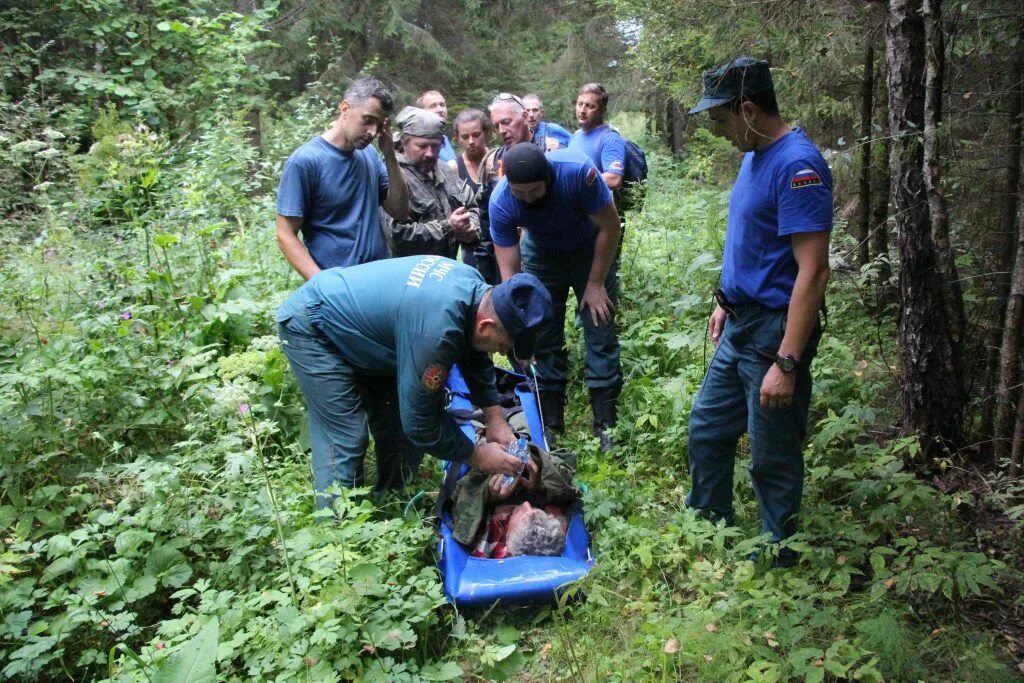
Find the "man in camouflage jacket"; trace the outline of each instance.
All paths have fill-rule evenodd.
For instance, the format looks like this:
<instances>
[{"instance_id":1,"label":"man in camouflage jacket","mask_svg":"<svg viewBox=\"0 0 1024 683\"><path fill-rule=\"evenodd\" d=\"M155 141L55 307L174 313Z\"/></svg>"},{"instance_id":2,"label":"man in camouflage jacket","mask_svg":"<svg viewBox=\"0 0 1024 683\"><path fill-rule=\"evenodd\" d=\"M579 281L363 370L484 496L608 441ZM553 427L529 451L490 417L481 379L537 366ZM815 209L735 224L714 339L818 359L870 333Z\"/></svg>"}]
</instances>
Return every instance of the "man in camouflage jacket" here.
<instances>
[{"instance_id":1,"label":"man in camouflage jacket","mask_svg":"<svg viewBox=\"0 0 1024 683\"><path fill-rule=\"evenodd\" d=\"M401 135L401 152L396 156L410 194L410 212L407 220L399 221L382 211L381 224L394 256L434 255L456 259L459 243L474 243L480 236L480 219L475 194L446 163L437 164L443 137L444 121L431 112L413 107L405 107L396 119Z\"/></svg>"}]
</instances>

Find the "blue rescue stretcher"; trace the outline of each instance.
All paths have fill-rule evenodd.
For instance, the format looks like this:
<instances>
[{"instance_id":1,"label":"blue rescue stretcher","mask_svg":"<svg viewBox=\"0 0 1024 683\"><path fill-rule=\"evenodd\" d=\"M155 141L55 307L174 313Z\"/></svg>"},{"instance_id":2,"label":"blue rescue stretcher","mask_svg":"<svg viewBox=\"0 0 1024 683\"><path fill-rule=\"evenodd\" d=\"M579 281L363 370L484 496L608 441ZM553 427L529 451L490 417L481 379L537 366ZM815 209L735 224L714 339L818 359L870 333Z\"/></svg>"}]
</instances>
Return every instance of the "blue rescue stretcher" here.
<instances>
[{"instance_id":1,"label":"blue rescue stretcher","mask_svg":"<svg viewBox=\"0 0 1024 683\"><path fill-rule=\"evenodd\" d=\"M584 577L594 565L588 533L585 527L581 502L577 502L568 508L569 523L565 547L561 557L519 556L503 559L476 558L452 536L450 513L446 509L441 513L440 524L441 537L438 544L439 566L443 576L444 592L448 600L460 607L486 605L499 601L518 603L540 603L554 601L563 587ZM543 448L547 449L541 425L540 415L534 394L517 386L515 393L523 408L530 434L539 435L533 439ZM448 379L452 409L473 410L467 386L457 366L453 367ZM445 477L451 476L451 468L458 468L457 477L463 476L469 468L461 463L445 462ZM472 424L467 423L461 427L470 439L477 440ZM523 383L527 380L520 375L513 375Z\"/></svg>"}]
</instances>

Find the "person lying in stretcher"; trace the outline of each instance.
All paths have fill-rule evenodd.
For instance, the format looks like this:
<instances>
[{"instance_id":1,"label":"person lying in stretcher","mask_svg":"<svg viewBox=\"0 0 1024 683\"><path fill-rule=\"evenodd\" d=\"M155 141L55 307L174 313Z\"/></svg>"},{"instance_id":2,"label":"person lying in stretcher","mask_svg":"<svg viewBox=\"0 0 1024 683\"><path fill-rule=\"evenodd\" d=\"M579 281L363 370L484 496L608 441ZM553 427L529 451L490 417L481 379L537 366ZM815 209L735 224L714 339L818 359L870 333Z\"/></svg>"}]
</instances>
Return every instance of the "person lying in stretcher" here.
<instances>
[{"instance_id":1,"label":"person lying in stretcher","mask_svg":"<svg viewBox=\"0 0 1024 683\"><path fill-rule=\"evenodd\" d=\"M576 455L567 451L550 453L530 444L531 458L520 477L508 485L502 483L502 475L490 475L473 469L458 481L453 498L453 535L457 541L471 548L473 557L499 559L521 555L562 555L569 520L564 508L580 498L580 491L571 483L576 467Z\"/></svg>"}]
</instances>

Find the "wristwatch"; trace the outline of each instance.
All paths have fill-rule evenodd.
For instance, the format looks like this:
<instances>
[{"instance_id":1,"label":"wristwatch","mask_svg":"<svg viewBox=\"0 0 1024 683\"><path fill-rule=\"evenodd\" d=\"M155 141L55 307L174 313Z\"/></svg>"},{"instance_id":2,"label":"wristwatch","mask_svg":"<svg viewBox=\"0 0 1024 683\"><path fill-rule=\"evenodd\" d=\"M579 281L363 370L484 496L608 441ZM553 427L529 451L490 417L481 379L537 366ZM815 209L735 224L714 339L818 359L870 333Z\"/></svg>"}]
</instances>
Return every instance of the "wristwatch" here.
<instances>
[{"instance_id":1,"label":"wristwatch","mask_svg":"<svg viewBox=\"0 0 1024 683\"><path fill-rule=\"evenodd\" d=\"M777 353L774 358L775 363L783 373L787 374L791 373L796 369L797 361L793 355L780 356Z\"/></svg>"}]
</instances>

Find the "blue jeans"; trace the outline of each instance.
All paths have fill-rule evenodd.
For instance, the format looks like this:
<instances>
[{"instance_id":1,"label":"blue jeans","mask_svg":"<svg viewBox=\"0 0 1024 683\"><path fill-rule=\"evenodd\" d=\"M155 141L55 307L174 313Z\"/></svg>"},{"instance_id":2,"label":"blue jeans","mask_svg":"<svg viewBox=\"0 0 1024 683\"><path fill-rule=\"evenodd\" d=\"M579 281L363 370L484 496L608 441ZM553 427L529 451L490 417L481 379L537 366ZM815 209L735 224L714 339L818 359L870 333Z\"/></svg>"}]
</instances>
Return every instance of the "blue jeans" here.
<instances>
[{"instance_id":1,"label":"blue jeans","mask_svg":"<svg viewBox=\"0 0 1024 683\"><path fill-rule=\"evenodd\" d=\"M756 349L774 354L778 349L785 329L786 311L749 305L735 307L736 315L727 316L724 332L712 360L690 416L689 427L689 452L692 487L685 504L714 520L724 519L729 525L733 523L733 475L737 443L744 432L749 435L751 455L750 473L755 495L758 500L763 532L768 533L772 542L777 542L795 533L802 495L803 477L802 445L805 436L812 386L810 364L820 338L820 329L815 330L796 369L796 387L792 403L784 408L766 409L760 406L760 386L772 362L757 353Z\"/></svg>"},{"instance_id":2,"label":"blue jeans","mask_svg":"<svg viewBox=\"0 0 1024 683\"><path fill-rule=\"evenodd\" d=\"M416 474L424 453L411 444L405 435L400 420L396 378L362 373L347 362L337 348L319 329L319 303L312 303L301 313L278 323L278 330L284 352L306 400L312 451L312 466L315 488L320 493L336 483L347 488L363 485L363 463L371 431L375 443L377 478L376 490L401 489ZM317 504L322 507L330 503L331 497L320 495Z\"/></svg>"},{"instance_id":3,"label":"blue jeans","mask_svg":"<svg viewBox=\"0 0 1024 683\"><path fill-rule=\"evenodd\" d=\"M573 290L578 304L585 291L594 256L593 247L575 252L556 252L540 249L532 242L528 232L523 235L520 245L524 272L533 274L545 285L553 300L554 314L551 324L544 327L538 336L535 356L538 372L538 384L541 391L564 393L567 384L568 364L568 352L565 346L565 315L569 289ZM585 344L585 384L592 389L619 387L622 383L619 343L615 326L614 315L606 323L595 325L588 310L581 313ZM613 305L617 304L618 282L616 258L609 270L604 284Z\"/></svg>"}]
</instances>

